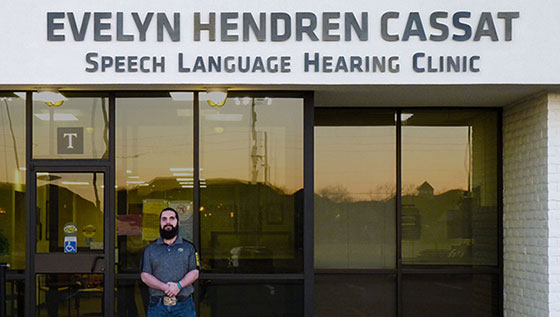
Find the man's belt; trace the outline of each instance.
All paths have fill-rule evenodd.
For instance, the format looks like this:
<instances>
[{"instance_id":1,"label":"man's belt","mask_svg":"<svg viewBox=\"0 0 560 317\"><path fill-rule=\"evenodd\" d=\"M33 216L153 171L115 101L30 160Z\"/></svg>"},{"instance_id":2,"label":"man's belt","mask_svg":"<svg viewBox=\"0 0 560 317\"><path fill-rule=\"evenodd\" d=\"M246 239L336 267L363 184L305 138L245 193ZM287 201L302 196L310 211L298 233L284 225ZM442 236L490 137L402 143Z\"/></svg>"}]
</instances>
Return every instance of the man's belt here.
<instances>
[{"instance_id":1,"label":"man's belt","mask_svg":"<svg viewBox=\"0 0 560 317\"><path fill-rule=\"evenodd\" d=\"M162 296L151 296L150 298L150 302L157 303L162 303L166 306L172 306L176 305L177 302L182 302L187 300L191 298L192 294L188 296L182 296L182 295L174 297Z\"/></svg>"}]
</instances>

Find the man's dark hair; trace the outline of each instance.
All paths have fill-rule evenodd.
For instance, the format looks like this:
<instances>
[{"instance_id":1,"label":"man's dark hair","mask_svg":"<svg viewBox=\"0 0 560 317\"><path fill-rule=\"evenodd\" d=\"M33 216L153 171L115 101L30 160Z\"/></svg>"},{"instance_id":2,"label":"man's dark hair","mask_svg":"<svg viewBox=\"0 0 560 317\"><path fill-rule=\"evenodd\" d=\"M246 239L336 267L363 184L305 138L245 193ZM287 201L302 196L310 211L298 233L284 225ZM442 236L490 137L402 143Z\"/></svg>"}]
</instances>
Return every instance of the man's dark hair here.
<instances>
[{"instance_id":1,"label":"man's dark hair","mask_svg":"<svg viewBox=\"0 0 560 317\"><path fill-rule=\"evenodd\" d=\"M168 207L164 208L160 213L159 218L161 221L161 217L163 213L163 212L168 211L173 211L175 214L175 216L178 222L179 222L179 219L178 212L174 209L170 207Z\"/></svg>"}]
</instances>

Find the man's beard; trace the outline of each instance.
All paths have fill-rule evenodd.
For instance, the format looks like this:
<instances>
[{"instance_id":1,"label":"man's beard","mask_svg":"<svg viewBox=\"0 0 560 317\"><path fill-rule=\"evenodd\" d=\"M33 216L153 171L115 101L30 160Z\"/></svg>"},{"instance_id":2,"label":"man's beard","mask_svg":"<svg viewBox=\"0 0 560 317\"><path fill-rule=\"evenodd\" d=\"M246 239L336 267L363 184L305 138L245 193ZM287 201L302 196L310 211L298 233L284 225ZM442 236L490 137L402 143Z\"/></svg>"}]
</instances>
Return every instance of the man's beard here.
<instances>
[{"instance_id":1,"label":"man's beard","mask_svg":"<svg viewBox=\"0 0 560 317\"><path fill-rule=\"evenodd\" d=\"M162 239L167 240L173 239L178 233L178 226L167 225L164 227L171 226L172 228L171 230L167 230L163 228L160 225L160 237L161 235Z\"/></svg>"}]
</instances>

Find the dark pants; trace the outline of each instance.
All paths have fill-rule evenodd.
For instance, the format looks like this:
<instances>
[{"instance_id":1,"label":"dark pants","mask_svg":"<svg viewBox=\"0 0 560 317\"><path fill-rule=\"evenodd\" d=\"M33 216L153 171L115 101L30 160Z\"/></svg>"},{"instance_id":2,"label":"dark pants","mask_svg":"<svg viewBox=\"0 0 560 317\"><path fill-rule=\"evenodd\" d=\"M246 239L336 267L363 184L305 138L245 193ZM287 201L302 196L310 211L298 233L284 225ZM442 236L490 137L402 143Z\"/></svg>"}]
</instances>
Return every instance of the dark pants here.
<instances>
[{"instance_id":1,"label":"dark pants","mask_svg":"<svg viewBox=\"0 0 560 317\"><path fill-rule=\"evenodd\" d=\"M179 302L174 306L165 306L161 300L154 301L150 301L148 308L147 316L150 317L172 317L170 316L179 317L195 317L196 315L193 298L189 297L187 300Z\"/></svg>"}]
</instances>

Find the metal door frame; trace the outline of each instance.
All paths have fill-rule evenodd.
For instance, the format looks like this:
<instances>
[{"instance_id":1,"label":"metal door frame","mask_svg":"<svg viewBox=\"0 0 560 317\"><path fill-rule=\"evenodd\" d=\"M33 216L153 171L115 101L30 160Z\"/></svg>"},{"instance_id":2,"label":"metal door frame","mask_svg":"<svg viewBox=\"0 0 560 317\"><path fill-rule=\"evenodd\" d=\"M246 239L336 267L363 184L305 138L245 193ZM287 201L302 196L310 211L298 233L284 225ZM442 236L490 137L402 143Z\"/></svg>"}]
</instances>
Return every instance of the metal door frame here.
<instances>
[{"instance_id":1,"label":"metal door frame","mask_svg":"<svg viewBox=\"0 0 560 317\"><path fill-rule=\"evenodd\" d=\"M114 270L115 260L116 211L115 209L116 193L114 189L116 181L116 153L115 106L117 97L139 96L148 97L161 95L162 91L135 93L117 91L109 92L105 91L77 92L73 96L103 97L109 100L108 158L98 159L33 159L33 91L26 91L26 179L27 189L26 210L26 235L25 316L36 316L36 274L35 261L37 233L36 228L36 171L55 172L104 172L104 194L104 259L105 268L104 285L104 316L111 316L115 315L115 284L117 275ZM214 278L225 281L248 278L254 280L298 280L302 282L304 291L303 298L303 315L313 316L314 259L313 232L313 192L314 120L314 94L310 91L248 91L236 92L229 92L228 97L244 96L259 97L301 98L303 102L304 156L304 207L303 242L304 256L302 273L288 274L221 274L201 273L201 278ZM199 151L198 92L194 90L193 112L193 137L194 175L196 185L198 177ZM194 214L194 243L199 246L199 224L198 213ZM194 194L194 206L196 211L199 204L199 188L195 185ZM140 278L136 275L119 274L123 278Z\"/></svg>"},{"instance_id":2,"label":"metal door frame","mask_svg":"<svg viewBox=\"0 0 560 317\"><path fill-rule=\"evenodd\" d=\"M33 159L33 109L32 92L26 92L26 184L27 189L26 210L26 260L25 283L25 316L36 316L36 274L35 261L37 234L36 229L37 220L36 213L36 172L72 172L76 173L99 172L104 173L104 263L105 267L104 278L103 312L105 316L114 316L115 306L115 252L115 193L114 189L115 183L115 101L113 94L109 95L109 101L108 158L96 159Z\"/></svg>"}]
</instances>

